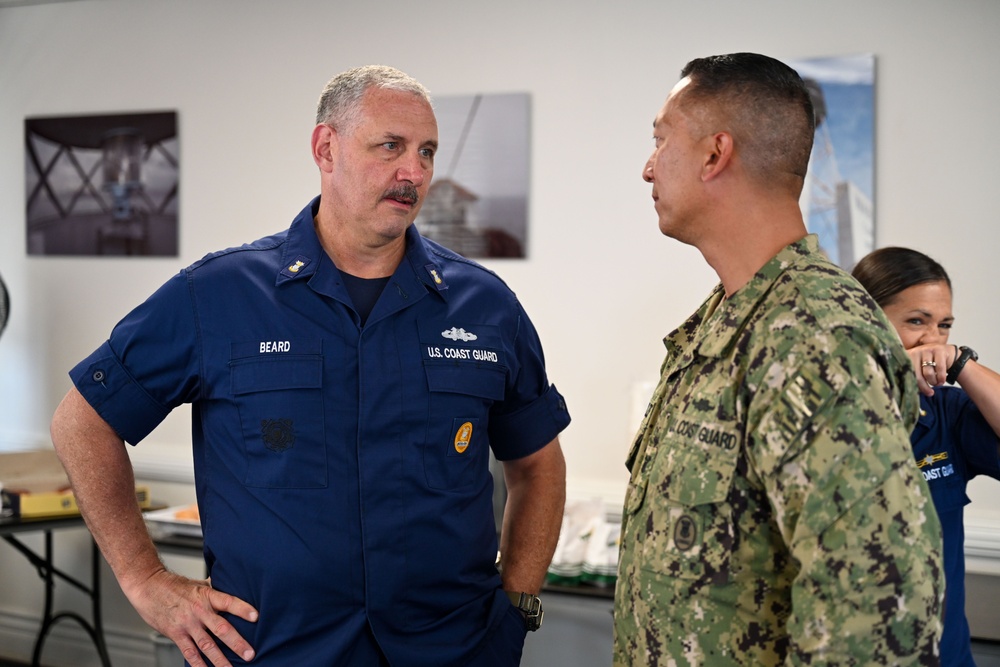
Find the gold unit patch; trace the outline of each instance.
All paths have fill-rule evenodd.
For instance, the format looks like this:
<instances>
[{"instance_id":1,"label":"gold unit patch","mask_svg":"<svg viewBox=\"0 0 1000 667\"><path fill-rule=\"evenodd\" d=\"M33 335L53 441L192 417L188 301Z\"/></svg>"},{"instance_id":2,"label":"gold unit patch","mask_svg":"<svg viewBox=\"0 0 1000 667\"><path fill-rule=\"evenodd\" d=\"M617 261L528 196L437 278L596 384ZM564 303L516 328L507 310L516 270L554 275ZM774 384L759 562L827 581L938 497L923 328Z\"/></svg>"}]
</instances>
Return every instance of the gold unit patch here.
<instances>
[{"instance_id":1,"label":"gold unit patch","mask_svg":"<svg viewBox=\"0 0 1000 667\"><path fill-rule=\"evenodd\" d=\"M463 453L467 449L472 437L473 429L472 423L467 421L462 424L457 431L454 440L454 444L455 450L459 453Z\"/></svg>"}]
</instances>

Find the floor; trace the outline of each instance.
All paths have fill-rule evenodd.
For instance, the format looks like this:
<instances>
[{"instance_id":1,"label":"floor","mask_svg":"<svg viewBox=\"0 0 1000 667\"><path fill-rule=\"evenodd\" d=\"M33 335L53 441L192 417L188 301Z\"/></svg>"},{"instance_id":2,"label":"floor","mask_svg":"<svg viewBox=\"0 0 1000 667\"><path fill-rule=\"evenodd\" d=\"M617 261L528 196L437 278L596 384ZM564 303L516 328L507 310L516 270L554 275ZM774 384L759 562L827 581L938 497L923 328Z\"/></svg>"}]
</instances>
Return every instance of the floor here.
<instances>
[{"instance_id":1,"label":"floor","mask_svg":"<svg viewBox=\"0 0 1000 667\"><path fill-rule=\"evenodd\" d=\"M977 667L1000 667L1000 642L979 642L973 641L973 654Z\"/></svg>"},{"instance_id":2,"label":"floor","mask_svg":"<svg viewBox=\"0 0 1000 667\"><path fill-rule=\"evenodd\" d=\"M1000 642L983 642L973 641L973 652L977 667L1000 667ZM24 663L20 663L8 661L0 657L0 667L29 667Z\"/></svg>"}]
</instances>

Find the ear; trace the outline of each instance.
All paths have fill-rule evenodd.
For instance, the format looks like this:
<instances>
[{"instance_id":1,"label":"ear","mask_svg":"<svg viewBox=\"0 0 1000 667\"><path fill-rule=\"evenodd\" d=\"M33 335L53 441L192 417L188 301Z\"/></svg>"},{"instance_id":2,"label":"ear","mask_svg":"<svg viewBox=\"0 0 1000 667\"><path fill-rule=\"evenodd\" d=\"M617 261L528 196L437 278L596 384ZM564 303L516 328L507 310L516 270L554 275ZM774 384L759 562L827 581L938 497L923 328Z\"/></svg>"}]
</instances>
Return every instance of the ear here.
<instances>
[{"instance_id":1,"label":"ear","mask_svg":"<svg viewBox=\"0 0 1000 667\"><path fill-rule=\"evenodd\" d=\"M332 171L334 163L335 148L338 138L336 131L328 125L324 124L318 124L312 132L311 143L312 155L317 165L321 171L328 172Z\"/></svg>"},{"instance_id":2,"label":"ear","mask_svg":"<svg viewBox=\"0 0 1000 667\"><path fill-rule=\"evenodd\" d=\"M702 168L702 181L708 181L717 177L728 168L733 158L734 152L733 137L727 132L718 132L705 138L707 145L707 150Z\"/></svg>"}]
</instances>

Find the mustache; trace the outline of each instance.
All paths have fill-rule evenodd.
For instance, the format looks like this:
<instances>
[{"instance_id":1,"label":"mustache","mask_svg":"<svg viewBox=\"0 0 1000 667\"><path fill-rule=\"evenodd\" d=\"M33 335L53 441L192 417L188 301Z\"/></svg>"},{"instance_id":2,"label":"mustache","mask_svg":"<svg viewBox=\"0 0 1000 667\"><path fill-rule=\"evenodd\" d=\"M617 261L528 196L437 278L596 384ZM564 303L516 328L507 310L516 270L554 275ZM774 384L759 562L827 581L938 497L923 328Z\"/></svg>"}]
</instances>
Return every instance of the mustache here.
<instances>
[{"instance_id":1,"label":"mustache","mask_svg":"<svg viewBox=\"0 0 1000 667\"><path fill-rule=\"evenodd\" d=\"M383 198L393 199L406 202L414 206L419 199L417 188L413 185L404 183L391 188L384 193Z\"/></svg>"}]
</instances>

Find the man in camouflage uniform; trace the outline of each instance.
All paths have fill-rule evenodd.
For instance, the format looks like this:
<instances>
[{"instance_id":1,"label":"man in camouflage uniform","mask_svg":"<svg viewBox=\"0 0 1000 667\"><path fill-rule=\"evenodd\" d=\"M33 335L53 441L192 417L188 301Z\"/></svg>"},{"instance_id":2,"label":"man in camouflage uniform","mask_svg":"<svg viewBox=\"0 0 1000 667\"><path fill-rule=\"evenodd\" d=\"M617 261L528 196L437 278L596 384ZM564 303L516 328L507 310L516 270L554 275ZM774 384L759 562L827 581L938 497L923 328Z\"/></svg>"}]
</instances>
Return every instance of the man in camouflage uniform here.
<instances>
[{"instance_id":1,"label":"man in camouflage uniform","mask_svg":"<svg viewBox=\"0 0 1000 667\"><path fill-rule=\"evenodd\" d=\"M943 592L939 525L926 486L913 461L908 439L919 409L910 361L881 311L853 279L822 256L815 236L807 235L798 204L814 133L812 105L799 75L778 61L755 54L734 54L691 61L653 124L656 147L645 168L663 234L697 247L722 280L695 314L665 339L667 353L660 380L628 460L631 478L624 508L621 556L615 606L615 666L936 664Z\"/></svg>"}]
</instances>

